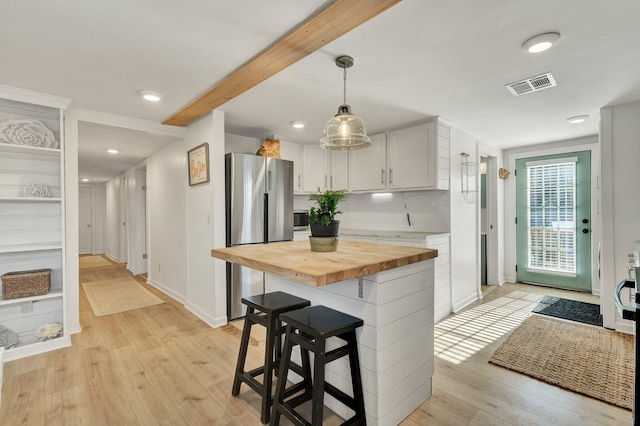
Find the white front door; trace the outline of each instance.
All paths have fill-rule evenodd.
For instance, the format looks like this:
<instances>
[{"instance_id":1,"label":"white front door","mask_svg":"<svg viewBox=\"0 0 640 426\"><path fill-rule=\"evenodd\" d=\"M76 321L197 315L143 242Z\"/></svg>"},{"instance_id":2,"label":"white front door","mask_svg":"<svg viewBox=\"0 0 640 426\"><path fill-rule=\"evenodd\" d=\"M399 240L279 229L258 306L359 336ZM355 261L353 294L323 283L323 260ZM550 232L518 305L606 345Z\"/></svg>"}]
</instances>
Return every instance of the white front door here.
<instances>
[{"instance_id":1,"label":"white front door","mask_svg":"<svg viewBox=\"0 0 640 426\"><path fill-rule=\"evenodd\" d=\"M92 254L92 188L88 187L79 187L79 254Z\"/></svg>"}]
</instances>

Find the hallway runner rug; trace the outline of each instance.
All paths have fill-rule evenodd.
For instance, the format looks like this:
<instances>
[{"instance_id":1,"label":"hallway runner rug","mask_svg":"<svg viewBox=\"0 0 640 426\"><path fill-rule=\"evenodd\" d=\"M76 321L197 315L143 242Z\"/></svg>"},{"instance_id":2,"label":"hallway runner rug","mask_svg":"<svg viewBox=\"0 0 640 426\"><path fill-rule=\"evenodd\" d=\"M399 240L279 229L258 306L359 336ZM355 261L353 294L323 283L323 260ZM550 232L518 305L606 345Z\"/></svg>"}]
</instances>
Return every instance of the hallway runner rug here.
<instances>
[{"instance_id":1,"label":"hallway runner rug","mask_svg":"<svg viewBox=\"0 0 640 426\"><path fill-rule=\"evenodd\" d=\"M108 266L114 265L115 264L105 259L100 255L92 255L88 256L79 256L79 269L83 269L99 267Z\"/></svg>"},{"instance_id":2,"label":"hallway runner rug","mask_svg":"<svg viewBox=\"0 0 640 426\"><path fill-rule=\"evenodd\" d=\"M534 315L527 319L509 335L505 342L496 350L488 362L535 378L548 383L630 410L632 409L633 393L634 336L601 328L550 319Z\"/></svg>"},{"instance_id":3,"label":"hallway runner rug","mask_svg":"<svg viewBox=\"0 0 640 426\"><path fill-rule=\"evenodd\" d=\"M83 289L89 303L96 317L108 315L151 306L164 303L164 301L145 289L131 277L117 279L87 282L82 284Z\"/></svg>"},{"instance_id":4,"label":"hallway runner rug","mask_svg":"<svg viewBox=\"0 0 640 426\"><path fill-rule=\"evenodd\" d=\"M563 319L583 323L603 327L603 319L600 313L600 305L589 303L571 300L550 296L544 296L536 308L532 311L539 314Z\"/></svg>"}]
</instances>

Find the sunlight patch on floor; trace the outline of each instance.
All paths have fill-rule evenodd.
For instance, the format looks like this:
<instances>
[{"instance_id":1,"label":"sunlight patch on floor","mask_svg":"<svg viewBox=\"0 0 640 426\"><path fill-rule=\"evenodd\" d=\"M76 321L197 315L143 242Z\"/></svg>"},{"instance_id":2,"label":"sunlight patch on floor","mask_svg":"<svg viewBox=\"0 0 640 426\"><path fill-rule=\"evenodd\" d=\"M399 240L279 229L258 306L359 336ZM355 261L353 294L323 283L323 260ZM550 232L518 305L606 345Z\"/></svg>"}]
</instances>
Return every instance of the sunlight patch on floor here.
<instances>
[{"instance_id":1,"label":"sunlight patch on floor","mask_svg":"<svg viewBox=\"0 0 640 426\"><path fill-rule=\"evenodd\" d=\"M435 324L435 356L455 364L461 363L493 342L510 332L517 327L528 317L544 295L529 293L521 291L514 291L507 295L467 310Z\"/></svg>"}]
</instances>

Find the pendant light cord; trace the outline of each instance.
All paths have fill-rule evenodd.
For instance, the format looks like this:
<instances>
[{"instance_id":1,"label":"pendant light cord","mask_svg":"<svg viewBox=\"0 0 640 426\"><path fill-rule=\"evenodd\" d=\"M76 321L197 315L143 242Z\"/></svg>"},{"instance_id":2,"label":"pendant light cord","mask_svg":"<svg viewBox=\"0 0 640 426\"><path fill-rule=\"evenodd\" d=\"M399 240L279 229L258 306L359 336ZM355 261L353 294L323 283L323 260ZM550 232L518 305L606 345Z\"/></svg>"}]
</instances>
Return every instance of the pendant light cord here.
<instances>
[{"instance_id":1,"label":"pendant light cord","mask_svg":"<svg viewBox=\"0 0 640 426\"><path fill-rule=\"evenodd\" d=\"M346 88L347 72L347 68L344 68L343 81L344 81L343 88L343 105L346 105Z\"/></svg>"}]
</instances>

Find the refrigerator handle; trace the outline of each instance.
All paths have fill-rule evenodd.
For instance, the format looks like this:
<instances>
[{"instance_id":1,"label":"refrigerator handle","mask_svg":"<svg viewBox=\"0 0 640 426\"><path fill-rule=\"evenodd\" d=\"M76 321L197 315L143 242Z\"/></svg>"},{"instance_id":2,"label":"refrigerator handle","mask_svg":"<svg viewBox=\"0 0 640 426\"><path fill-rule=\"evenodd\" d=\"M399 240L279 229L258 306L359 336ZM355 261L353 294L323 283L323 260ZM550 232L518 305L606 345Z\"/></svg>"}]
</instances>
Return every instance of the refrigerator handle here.
<instances>
[{"instance_id":1,"label":"refrigerator handle","mask_svg":"<svg viewBox=\"0 0 640 426\"><path fill-rule=\"evenodd\" d=\"M268 243L269 239L268 233L268 229L269 219L268 220L269 212L269 204L268 200L269 194L265 192L264 197L264 221L263 228L264 230L263 243Z\"/></svg>"},{"instance_id":2,"label":"refrigerator handle","mask_svg":"<svg viewBox=\"0 0 640 426\"><path fill-rule=\"evenodd\" d=\"M270 192L271 190L271 171L267 171L267 191Z\"/></svg>"}]
</instances>

